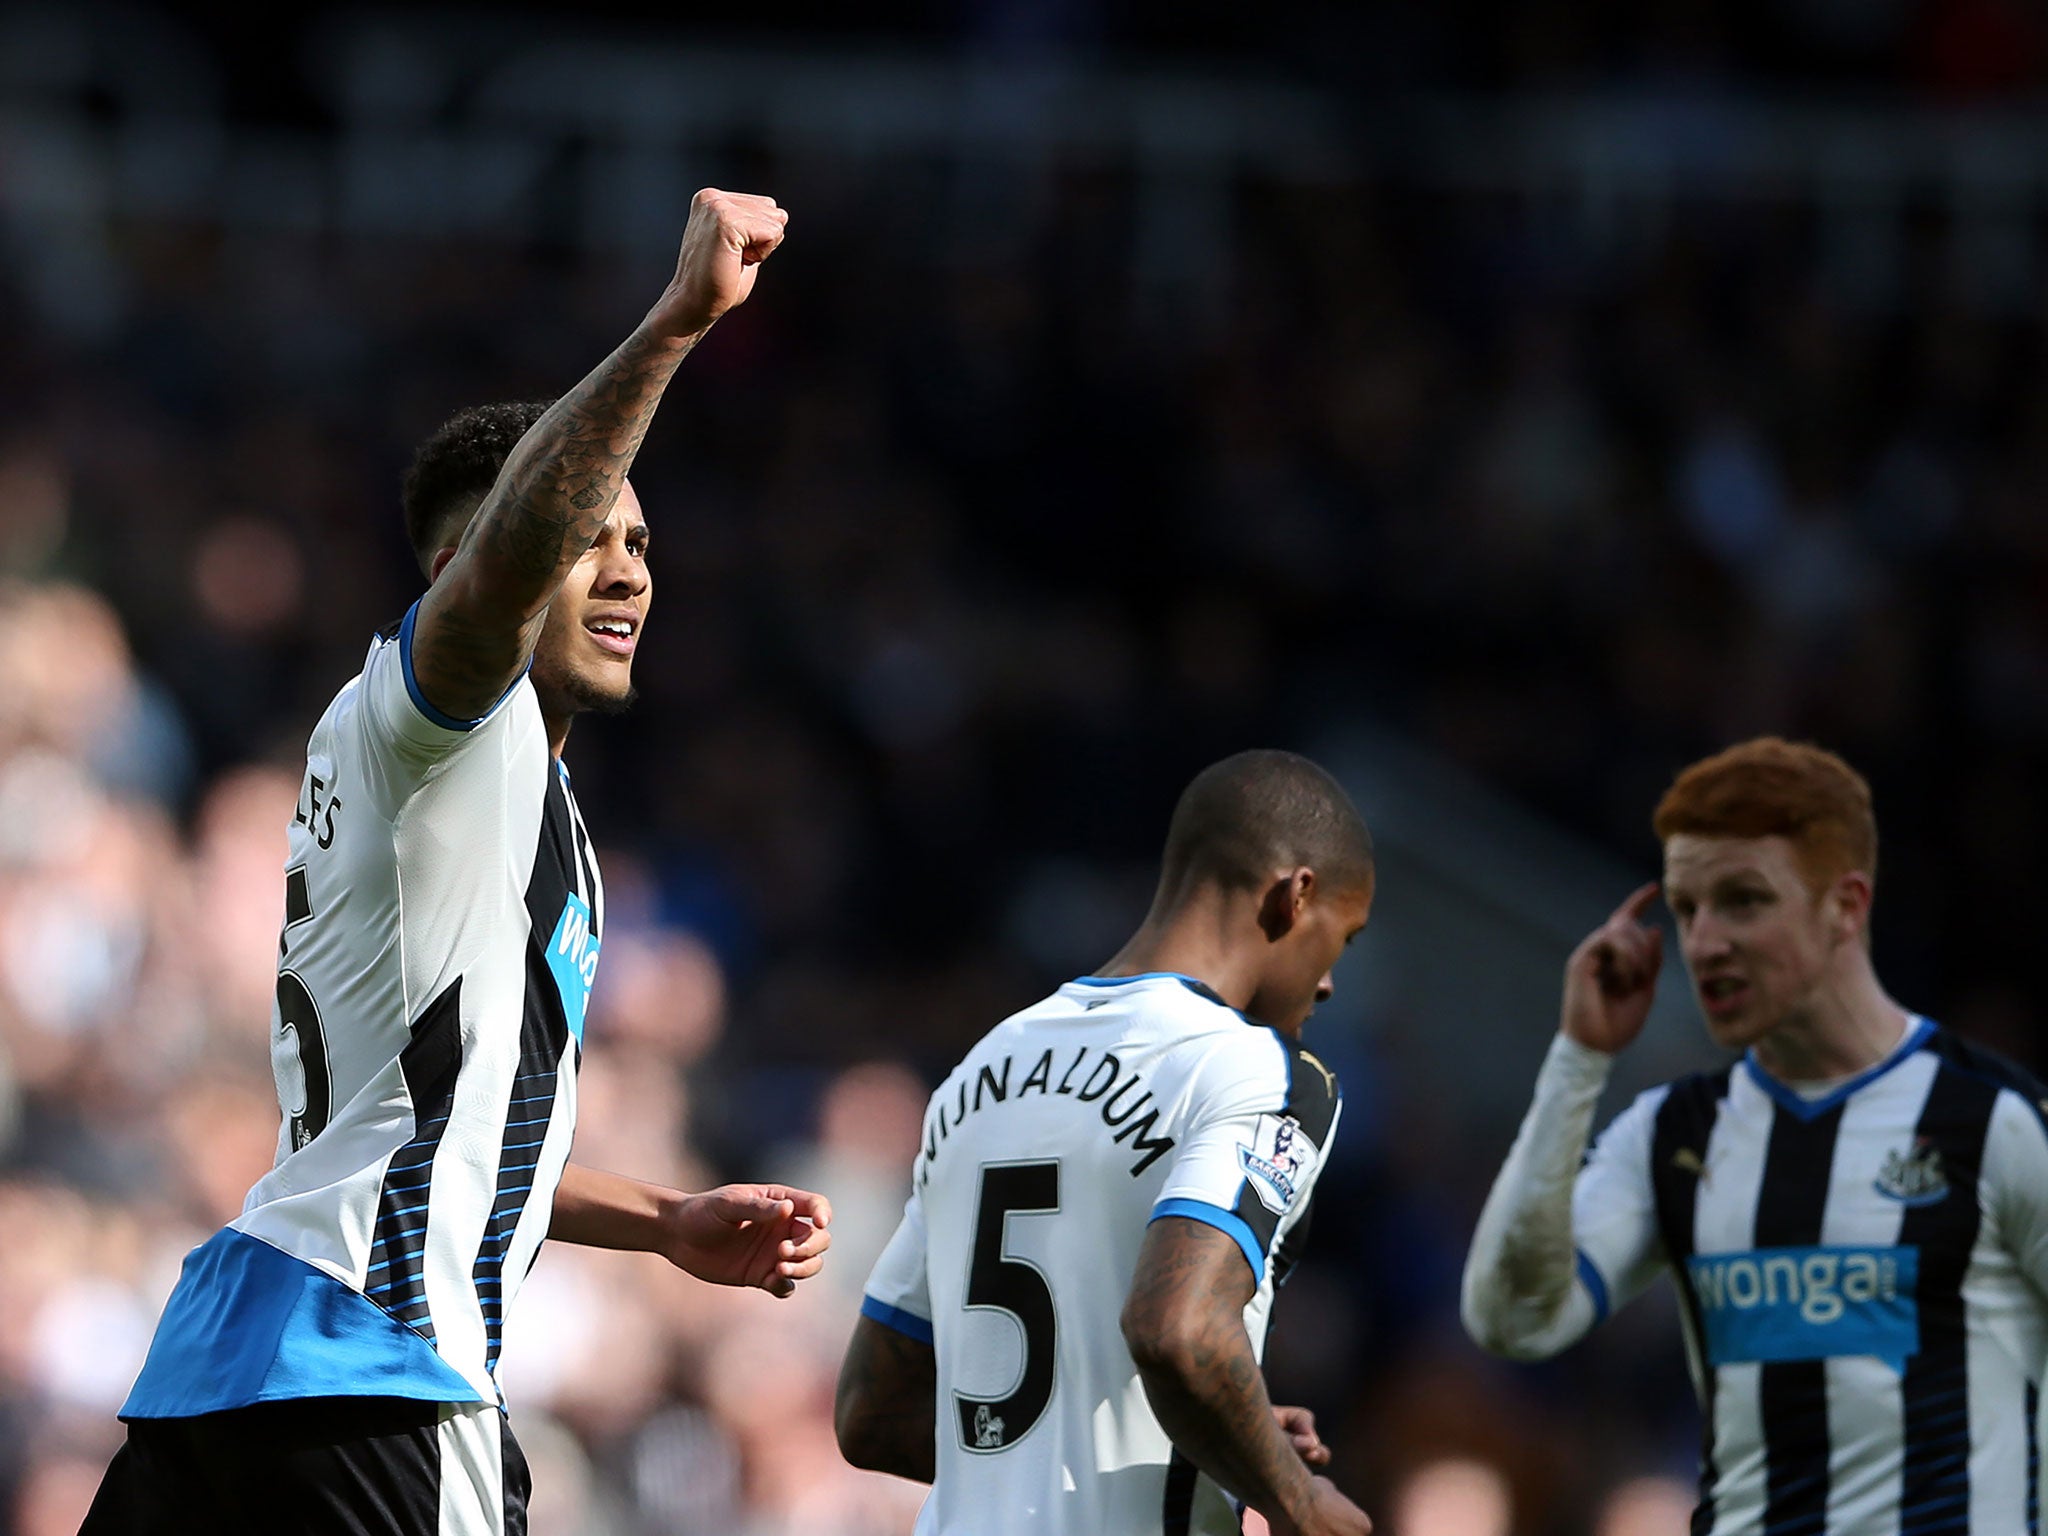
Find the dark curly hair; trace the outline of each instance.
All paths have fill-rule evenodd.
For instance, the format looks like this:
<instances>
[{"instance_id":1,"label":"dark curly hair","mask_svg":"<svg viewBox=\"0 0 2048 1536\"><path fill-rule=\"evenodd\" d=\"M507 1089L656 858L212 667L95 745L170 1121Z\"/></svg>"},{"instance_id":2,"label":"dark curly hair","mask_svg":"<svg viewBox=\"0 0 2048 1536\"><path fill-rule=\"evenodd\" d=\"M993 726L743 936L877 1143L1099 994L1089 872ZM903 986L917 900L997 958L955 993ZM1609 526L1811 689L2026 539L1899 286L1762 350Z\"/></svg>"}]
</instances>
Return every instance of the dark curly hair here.
<instances>
[{"instance_id":1,"label":"dark curly hair","mask_svg":"<svg viewBox=\"0 0 2048 1536\"><path fill-rule=\"evenodd\" d=\"M490 491L513 448L554 403L549 401L490 404L468 408L451 417L420 445L404 478L402 495L406 534L424 573L429 571L435 552L459 539L462 530Z\"/></svg>"}]
</instances>

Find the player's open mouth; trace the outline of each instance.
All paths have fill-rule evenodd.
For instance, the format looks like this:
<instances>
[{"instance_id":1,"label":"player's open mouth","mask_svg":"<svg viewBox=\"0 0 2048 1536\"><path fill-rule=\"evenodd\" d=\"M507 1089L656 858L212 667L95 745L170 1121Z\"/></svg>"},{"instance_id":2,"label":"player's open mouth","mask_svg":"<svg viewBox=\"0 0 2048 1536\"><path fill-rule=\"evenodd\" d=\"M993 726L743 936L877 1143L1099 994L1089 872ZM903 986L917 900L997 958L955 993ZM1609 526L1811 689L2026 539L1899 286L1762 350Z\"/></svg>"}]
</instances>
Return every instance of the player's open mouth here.
<instances>
[{"instance_id":1,"label":"player's open mouth","mask_svg":"<svg viewBox=\"0 0 2048 1536\"><path fill-rule=\"evenodd\" d=\"M600 646L616 655L630 657L634 652L637 642L638 625L636 621L626 617L608 616L587 621L586 628Z\"/></svg>"},{"instance_id":2,"label":"player's open mouth","mask_svg":"<svg viewBox=\"0 0 2048 1536\"><path fill-rule=\"evenodd\" d=\"M1702 1006L1709 1015L1717 1017L1726 1016L1738 1010L1746 999L1749 990L1747 982L1740 978L1721 976L1700 981L1697 990Z\"/></svg>"}]
</instances>

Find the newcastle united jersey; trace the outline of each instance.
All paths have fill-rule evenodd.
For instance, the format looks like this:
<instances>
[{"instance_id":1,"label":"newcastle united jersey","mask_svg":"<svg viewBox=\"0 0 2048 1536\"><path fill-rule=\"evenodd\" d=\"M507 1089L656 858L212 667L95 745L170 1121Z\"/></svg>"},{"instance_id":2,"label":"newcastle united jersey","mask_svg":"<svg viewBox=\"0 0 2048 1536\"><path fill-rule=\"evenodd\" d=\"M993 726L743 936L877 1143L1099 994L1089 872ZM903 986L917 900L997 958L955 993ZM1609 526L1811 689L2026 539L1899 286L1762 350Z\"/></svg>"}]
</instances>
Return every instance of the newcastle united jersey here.
<instances>
[{"instance_id":1,"label":"newcastle united jersey","mask_svg":"<svg viewBox=\"0 0 2048 1536\"><path fill-rule=\"evenodd\" d=\"M1802 1097L1746 1059L1728 1071L1684 1079L1641 1095L1600 1137L1572 1191L1580 1277L1601 1313L1630 1299L1668 1265L1679 1287L1688 1353L1705 1419L1697 1536L1800 1532L1823 1536L2016 1536L2039 1528L2038 1394L2048 1337L2048 1139L2041 1088L2009 1065L1916 1018L1900 1048L1876 1067L1821 1097Z\"/></svg>"},{"instance_id":2,"label":"newcastle united jersey","mask_svg":"<svg viewBox=\"0 0 2048 1536\"><path fill-rule=\"evenodd\" d=\"M597 865L565 772L551 756L538 700L524 677L480 720L451 719L422 696L410 665L413 612L372 646L360 675L341 690L313 731L289 845L271 1053L283 1113L275 1167L249 1191L242 1214L189 1256L123 1417L177 1417L292 1397L377 1395L450 1402L499 1400L494 1380L503 1320L542 1241L575 1126L575 1066L605 918Z\"/></svg>"},{"instance_id":3,"label":"newcastle united jersey","mask_svg":"<svg viewBox=\"0 0 2048 1536\"><path fill-rule=\"evenodd\" d=\"M864 1314L934 1346L938 1381L936 1479L917 1526L918 1536L1101 1532L1236 1533L1236 1505L1176 1451L1151 1411L1119 1326L1146 1225L1157 1216L1181 1216L1217 1228L1239 1245L1256 1285L1244 1318L1254 1349L1262 1351L1275 1285L1292 1264L1340 1110L1336 1081L1315 1057L1275 1031L1252 1023L1194 980L1166 973L1124 978L1081 978L998 1026L972 1049L930 1101L906 1216L868 1283Z\"/></svg>"}]
</instances>

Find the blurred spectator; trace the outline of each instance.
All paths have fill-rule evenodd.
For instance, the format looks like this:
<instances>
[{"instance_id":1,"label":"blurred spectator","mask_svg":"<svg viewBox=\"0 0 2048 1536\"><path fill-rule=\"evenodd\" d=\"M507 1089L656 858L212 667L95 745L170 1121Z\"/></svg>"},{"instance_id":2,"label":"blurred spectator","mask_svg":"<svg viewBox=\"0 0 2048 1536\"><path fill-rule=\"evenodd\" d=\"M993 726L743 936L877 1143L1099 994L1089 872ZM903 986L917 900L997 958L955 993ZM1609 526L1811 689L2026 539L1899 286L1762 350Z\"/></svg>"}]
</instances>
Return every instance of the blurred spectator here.
<instances>
[{"instance_id":1,"label":"blurred spectator","mask_svg":"<svg viewBox=\"0 0 2048 1536\"><path fill-rule=\"evenodd\" d=\"M1606 1498L1592 1536L1685 1536L1691 1529L1691 1516L1697 1493L1695 1485L1670 1476L1643 1476L1621 1484Z\"/></svg>"},{"instance_id":2,"label":"blurred spectator","mask_svg":"<svg viewBox=\"0 0 2048 1536\"><path fill-rule=\"evenodd\" d=\"M1428 1463L1416 1469L1398 1491L1392 1504L1390 1527L1404 1536L1511 1536L1511 1505L1506 1481L1495 1468L1474 1460L1446 1460Z\"/></svg>"}]
</instances>

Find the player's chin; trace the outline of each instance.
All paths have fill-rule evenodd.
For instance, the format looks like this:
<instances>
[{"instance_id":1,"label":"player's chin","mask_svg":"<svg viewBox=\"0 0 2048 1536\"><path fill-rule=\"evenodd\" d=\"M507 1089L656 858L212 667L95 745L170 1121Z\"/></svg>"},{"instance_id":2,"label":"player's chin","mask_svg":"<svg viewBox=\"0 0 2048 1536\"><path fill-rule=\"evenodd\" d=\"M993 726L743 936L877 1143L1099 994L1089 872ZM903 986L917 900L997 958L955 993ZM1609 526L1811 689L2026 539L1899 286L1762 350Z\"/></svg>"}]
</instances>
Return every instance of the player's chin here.
<instances>
[{"instance_id":1,"label":"player's chin","mask_svg":"<svg viewBox=\"0 0 2048 1536\"><path fill-rule=\"evenodd\" d=\"M638 698L638 689L632 684L629 665L621 665L604 671L580 673L571 679L571 695L579 712L614 715L626 713Z\"/></svg>"},{"instance_id":2,"label":"player's chin","mask_svg":"<svg viewBox=\"0 0 2048 1536\"><path fill-rule=\"evenodd\" d=\"M1771 1020L1767 1013L1752 1003L1742 1009L1717 1016L1709 1013L1705 1016L1708 1033L1715 1045L1726 1050L1743 1050L1753 1045L1770 1032Z\"/></svg>"}]
</instances>

